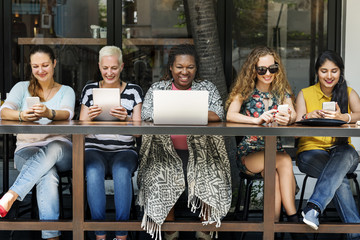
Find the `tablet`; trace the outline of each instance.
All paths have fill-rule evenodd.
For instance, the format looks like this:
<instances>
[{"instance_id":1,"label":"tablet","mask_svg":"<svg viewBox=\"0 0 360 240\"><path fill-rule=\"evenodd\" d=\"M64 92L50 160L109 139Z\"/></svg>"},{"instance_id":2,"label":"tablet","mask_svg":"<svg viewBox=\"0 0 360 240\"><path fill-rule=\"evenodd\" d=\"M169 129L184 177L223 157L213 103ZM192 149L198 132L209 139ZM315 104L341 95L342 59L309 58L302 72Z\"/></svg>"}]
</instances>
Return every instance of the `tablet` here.
<instances>
[{"instance_id":1,"label":"tablet","mask_svg":"<svg viewBox=\"0 0 360 240\"><path fill-rule=\"evenodd\" d=\"M97 116L94 120L99 121L119 121L119 119L111 115L110 116L110 111L112 108L120 106L121 102L120 97L120 89L118 88L93 88L93 104L98 106L102 108L102 110L101 114Z\"/></svg>"}]
</instances>

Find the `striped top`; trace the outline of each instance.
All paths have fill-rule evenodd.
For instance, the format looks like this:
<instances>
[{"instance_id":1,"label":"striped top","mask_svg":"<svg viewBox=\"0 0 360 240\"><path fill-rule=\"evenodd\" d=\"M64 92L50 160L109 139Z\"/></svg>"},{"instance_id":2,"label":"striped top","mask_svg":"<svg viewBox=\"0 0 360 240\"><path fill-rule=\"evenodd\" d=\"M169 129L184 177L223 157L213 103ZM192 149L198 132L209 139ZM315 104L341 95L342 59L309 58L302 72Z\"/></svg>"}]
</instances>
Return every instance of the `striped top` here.
<instances>
[{"instance_id":1,"label":"striped top","mask_svg":"<svg viewBox=\"0 0 360 240\"><path fill-rule=\"evenodd\" d=\"M94 149L104 151L117 151L127 149L135 149L135 140L133 136L129 135L102 134L88 134L85 139L85 149ZM140 86L128 82L120 97L121 99L121 106L127 110L129 116L131 118L134 107L138 104L143 102L143 92ZM81 103L87 107L93 106L93 99L92 88L99 88L99 82L86 84L83 90L81 96Z\"/></svg>"}]
</instances>

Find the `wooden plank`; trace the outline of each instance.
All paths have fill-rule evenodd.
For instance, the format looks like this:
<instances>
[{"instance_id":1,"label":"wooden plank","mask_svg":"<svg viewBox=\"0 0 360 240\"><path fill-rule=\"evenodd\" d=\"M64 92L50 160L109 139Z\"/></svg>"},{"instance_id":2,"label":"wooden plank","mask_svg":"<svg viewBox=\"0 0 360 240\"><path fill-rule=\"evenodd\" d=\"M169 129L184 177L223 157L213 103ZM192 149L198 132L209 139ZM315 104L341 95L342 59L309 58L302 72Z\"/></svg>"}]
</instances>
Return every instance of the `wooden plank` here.
<instances>
[{"instance_id":1,"label":"wooden plank","mask_svg":"<svg viewBox=\"0 0 360 240\"><path fill-rule=\"evenodd\" d=\"M360 224L347 224L339 222L337 223L321 223L318 230L314 230L308 226L304 224L300 223L297 224L293 223L276 223L275 226L275 231L278 232L288 232L309 233L359 233L360 231Z\"/></svg>"},{"instance_id":2,"label":"wooden plank","mask_svg":"<svg viewBox=\"0 0 360 240\"><path fill-rule=\"evenodd\" d=\"M61 221L63 220L55 221L37 221L33 220L25 221L14 220L10 221L5 221L1 220L0 223L0 230L59 230L72 231L73 229L73 225L71 221Z\"/></svg>"},{"instance_id":3,"label":"wooden plank","mask_svg":"<svg viewBox=\"0 0 360 240\"><path fill-rule=\"evenodd\" d=\"M80 240L84 240L84 230L83 226L85 217L84 214L84 135L80 134L72 134L73 148L73 169L72 167L73 175L73 181L72 179L73 187L72 197L73 203L73 239Z\"/></svg>"},{"instance_id":4,"label":"wooden plank","mask_svg":"<svg viewBox=\"0 0 360 240\"><path fill-rule=\"evenodd\" d=\"M274 227L275 227L274 223L275 211L274 212L275 204L275 172L276 148L276 136L265 136L265 151L264 162L265 160L264 167L264 204L264 227L263 240L274 240Z\"/></svg>"},{"instance_id":5,"label":"wooden plank","mask_svg":"<svg viewBox=\"0 0 360 240\"><path fill-rule=\"evenodd\" d=\"M18 38L18 44L21 45L42 45L40 44L47 45L107 45L107 39L97 38L99 39L89 38ZM129 39L124 39L123 41L126 46L169 46L183 44L193 44L193 39L189 38L131 38Z\"/></svg>"},{"instance_id":6,"label":"wooden plank","mask_svg":"<svg viewBox=\"0 0 360 240\"><path fill-rule=\"evenodd\" d=\"M18 44L21 45L106 45L108 40L100 38L98 39L91 38L18 38Z\"/></svg>"},{"instance_id":7,"label":"wooden plank","mask_svg":"<svg viewBox=\"0 0 360 240\"><path fill-rule=\"evenodd\" d=\"M214 224L204 226L200 221L177 221L175 222L166 222L161 226L162 231L214 231L237 232L241 231L262 232L263 230L263 223L259 222L242 222L228 221L222 222L221 227L216 228ZM117 230L140 231L144 231L141 227L141 221L119 222L114 221L108 222L110 221L104 222L86 221L84 224L84 230L97 230L112 231Z\"/></svg>"}]
</instances>

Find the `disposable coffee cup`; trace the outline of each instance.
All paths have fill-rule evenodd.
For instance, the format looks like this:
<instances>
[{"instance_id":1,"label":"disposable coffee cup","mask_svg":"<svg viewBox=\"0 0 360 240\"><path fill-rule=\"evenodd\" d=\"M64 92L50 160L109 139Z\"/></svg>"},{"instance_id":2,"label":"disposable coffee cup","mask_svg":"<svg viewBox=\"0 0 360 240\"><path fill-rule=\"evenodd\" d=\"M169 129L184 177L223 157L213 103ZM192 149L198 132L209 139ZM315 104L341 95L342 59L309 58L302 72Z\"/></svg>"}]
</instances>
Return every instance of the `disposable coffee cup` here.
<instances>
[{"instance_id":1,"label":"disposable coffee cup","mask_svg":"<svg viewBox=\"0 0 360 240\"><path fill-rule=\"evenodd\" d=\"M107 36L107 28L100 28L100 38L106 38Z\"/></svg>"},{"instance_id":2,"label":"disposable coffee cup","mask_svg":"<svg viewBox=\"0 0 360 240\"><path fill-rule=\"evenodd\" d=\"M91 25L90 27L91 35L92 33L92 38L99 38L100 36L100 26L95 25Z\"/></svg>"}]
</instances>

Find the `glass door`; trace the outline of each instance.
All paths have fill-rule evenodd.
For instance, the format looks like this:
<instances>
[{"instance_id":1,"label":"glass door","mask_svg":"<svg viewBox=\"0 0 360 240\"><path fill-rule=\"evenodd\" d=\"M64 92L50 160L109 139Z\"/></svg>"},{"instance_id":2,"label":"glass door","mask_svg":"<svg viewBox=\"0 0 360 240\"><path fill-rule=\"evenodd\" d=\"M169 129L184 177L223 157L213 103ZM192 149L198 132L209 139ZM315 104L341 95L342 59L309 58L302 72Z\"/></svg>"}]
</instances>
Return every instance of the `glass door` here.
<instances>
[{"instance_id":1,"label":"glass door","mask_svg":"<svg viewBox=\"0 0 360 240\"><path fill-rule=\"evenodd\" d=\"M30 75L29 58L29 51L33 45L44 44L51 46L55 52L58 64L56 70L56 81L69 86L73 87L78 97L85 83L99 78L97 63L98 61L98 51L102 46L107 44L107 0L86 0L80 1L56 0L12 0L11 9L12 14L11 31L12 81L12 85L19 81L28 80Z\"/></svg>"}]
</instances>

